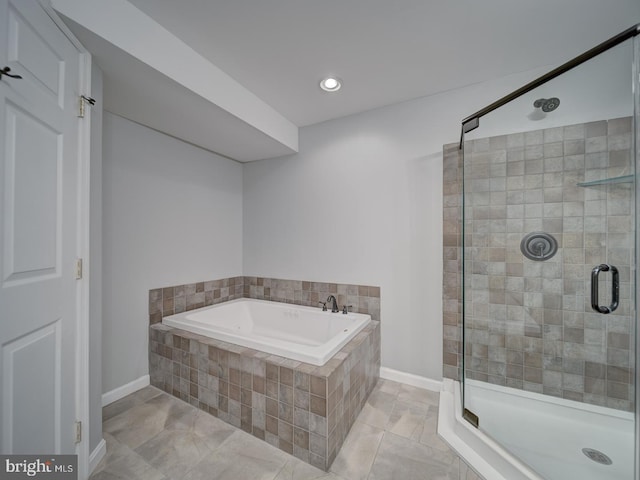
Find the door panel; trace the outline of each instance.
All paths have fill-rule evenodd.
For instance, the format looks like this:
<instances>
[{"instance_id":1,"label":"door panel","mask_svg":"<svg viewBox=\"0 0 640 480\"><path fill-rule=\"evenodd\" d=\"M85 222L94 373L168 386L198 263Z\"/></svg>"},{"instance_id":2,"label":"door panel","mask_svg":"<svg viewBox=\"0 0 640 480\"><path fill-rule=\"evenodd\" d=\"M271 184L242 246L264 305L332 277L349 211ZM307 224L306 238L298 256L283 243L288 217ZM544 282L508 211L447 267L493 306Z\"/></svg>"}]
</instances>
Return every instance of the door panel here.
<instances>
[{"instance_id":1,"label":"door panel","mask_svg":"<svg viewBox=\"0 0 640 480\"><path fill-rule=\"evenodd\" d=\"M20 69L22 75L28 72L31 77L39 82L41 87L47 90L62 106L63 102L63 91L60 87L63 82L61 76L64 71L63 67L64 63L54 49L50 48L45 39L14 9L10 7L8 27L9 31L8 40L8 60L16 63L16 69Z\"/></svg>"},{"instance_id":2,"label":"door panel","mask_svg":"<svg viewBox=\"0 0 640 480\"><path fill-rule=\"evenodd\" d=\"M62 157L61 133L46 125L29 113L21 111L7 101L6 111L5 196L4 212L6 226L5 231L5 245L4 280L8 282L30 279L34 281L41 279L43 275L60 275L59 237L62 221L59 215L59 208L61 203L60 192Z\"/></svg>"},{"instance_id":3,"label":"door panel","mask_svg":"<svg viewBox=\"0 0 640 480\"><path fill-rule=\"evenodd\" d=\"M3 442L7 450L27 454L37 454L50 451L51 445L59 451L60 427L60 412L61 396L60 371L61 365L59 353L61 349L60 320L46 326L3 346L3 391L9 392L5 399L6 403L4 407L7 421L3 428ZM40 401L44 398L48 399L46 403Z\"/></svg>"},{"instance_id":4,"label":"door panel","mask_svg":"<svg viewBox=\"0 0 640 480\"><path fill-rule=\"evenodd\" d=\"M78 254L78 119L76 115L79 73L79 53L49 17L36 0L0 0L0 67L8 65L14 73L24 76L21 80L3 77L0 81L0 305L0 412L0 452L24 454L75 453L76 385L76 345L78 285L75 276L75 260Z\"/></svg>"}]
</instances>

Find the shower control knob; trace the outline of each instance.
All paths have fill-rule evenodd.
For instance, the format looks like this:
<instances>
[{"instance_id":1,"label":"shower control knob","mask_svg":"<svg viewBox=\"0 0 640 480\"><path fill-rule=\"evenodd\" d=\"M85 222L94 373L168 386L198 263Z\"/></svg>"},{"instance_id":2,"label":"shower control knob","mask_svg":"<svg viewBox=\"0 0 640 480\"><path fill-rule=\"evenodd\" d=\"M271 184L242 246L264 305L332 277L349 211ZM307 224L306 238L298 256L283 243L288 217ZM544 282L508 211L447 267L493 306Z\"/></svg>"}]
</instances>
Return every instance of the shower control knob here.
<instances>
[{"instance_id":1,"label":"shower control knob","mask_svg":"<svg viewBox=\"0 0 640 480\"><path fill-rule=\"evenodd\" d=\"M534 232L525 236L522 240L520 246L520 250L526 258L536 261L543 261L553 257L556 254L558 247L556 239L550 234L543 232Z\"/></svg>"}]
</instances>

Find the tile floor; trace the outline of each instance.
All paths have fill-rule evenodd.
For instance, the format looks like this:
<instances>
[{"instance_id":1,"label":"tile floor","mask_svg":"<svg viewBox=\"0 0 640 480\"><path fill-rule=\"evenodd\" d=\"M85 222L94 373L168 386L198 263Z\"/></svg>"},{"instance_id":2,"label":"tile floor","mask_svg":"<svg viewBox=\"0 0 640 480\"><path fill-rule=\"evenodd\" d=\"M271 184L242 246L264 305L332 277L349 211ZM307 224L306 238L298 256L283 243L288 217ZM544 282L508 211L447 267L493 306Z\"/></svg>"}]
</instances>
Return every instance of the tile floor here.
<instances>
[{"instance_id":1,"label":"tile floor","mask_svg":"<svg viewBox=\"0 0 640 480\"><path fill-rule=\"evenodd\" d=\"M311 466L246 433L151 386L145 388L103 408L103 432L107 445L107 454L91 476L91 480L129 479L150 480L181 479L188 480L220 479L239 480L300 480L315 479L338 480L381 480L394 479L481 480L436 434L439 394L380 378L328 473Z\"/></svg>"}]
</instances>

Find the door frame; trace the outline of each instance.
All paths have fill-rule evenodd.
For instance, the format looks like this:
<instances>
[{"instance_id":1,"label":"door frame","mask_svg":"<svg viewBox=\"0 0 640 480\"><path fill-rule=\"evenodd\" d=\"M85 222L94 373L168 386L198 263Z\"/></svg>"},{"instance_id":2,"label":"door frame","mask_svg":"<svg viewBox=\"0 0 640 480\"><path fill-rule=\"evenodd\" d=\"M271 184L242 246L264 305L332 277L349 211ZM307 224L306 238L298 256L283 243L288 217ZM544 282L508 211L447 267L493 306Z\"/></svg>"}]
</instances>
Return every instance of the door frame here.
<instances>
[{"instance_id":1,"label":"door frame","mask_svg":"<svg viewBox=\"0 0 640 480\"><path fill-rule=\"evenodd\" d=\"M82 424L81 440L76 447L78 458L78 478L82 480L87 479L90 474L89 467L90 450L89 379L89 364L90 360L89 343L90 273L90 179L91 109L86 107L84 118L77 118L78 134L77 155L78 153L77 214L76 234L77 238L77 258L82 259L82 279L78 280L76 286L76 342L75 351L76 373L76 420ZM56 25L75 47L79 57L79 73L78 94L91 97L91 55L59 17L51 5L50 0L38 0L43 9Z\"/></svg>"},{"instance_id":2,"label":"door frame","mask_svg":"<svg viewBox=\"0 0 640 480\"><path fill-rule=\"evenodd\" d=\"M635 311L635 396L635 450L636 454L635 479L640 480L640 320L638 303L640 299L640 275L638 271L640 267L640 236L637 232L640 227L640 183L638 179L638 174L640 167L640 36L635 36L633 43L633 53L634 57L632 85L634 94L634 106L632 138L632 161L635 167L634 173L636 178L635 183L635 228L636 234L635 257L635 296L636 300ZM640 29L640 23L636 26Z\"/></svg>"}]
</instances>

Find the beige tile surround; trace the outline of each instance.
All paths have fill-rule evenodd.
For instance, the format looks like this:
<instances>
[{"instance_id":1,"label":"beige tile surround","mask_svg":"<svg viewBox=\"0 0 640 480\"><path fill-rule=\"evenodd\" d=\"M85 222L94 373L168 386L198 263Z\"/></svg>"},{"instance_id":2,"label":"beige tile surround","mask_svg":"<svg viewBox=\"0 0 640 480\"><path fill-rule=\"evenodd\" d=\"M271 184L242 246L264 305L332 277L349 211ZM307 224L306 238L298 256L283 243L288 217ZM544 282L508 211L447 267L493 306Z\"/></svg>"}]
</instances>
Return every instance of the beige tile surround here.
<instances>
[{"instance_id":1,"label":"beige tile surround","mask_svg":"<svg viewBox=\"0 0 640 480\"><path fill-rule=\"evenodd\" d=\"M149 353L151 384L241 429L314 466L326 470L336 457L349 431L379 377L380 363L380 321L374 320L323 366L319 367L219 341L162 325L161 320L163 316L244 297L264 299L319 307L318 302L331 294L336 296L339 304L353 305L352 310L379 319L380 303L380 287L285 280L256 277L237 277L151 290L149 294L150 346Z\"/></svg>"},{"instance_id":2,"label":"beige tile surround","mask_svg":"<svg viewBox=\"0 0 640 480\"><path fill-rule=\"evenodd\" d=\"M249 276L240 276L153 289L149 293L149 320L151 324L158 323L166 316L239 298L251 298L316 307L330 295L336 296L340 308L345 305L351 305L350 312L369 314L373 320L380 320L380 287L374 286L331 283Z\"/></svg>"},{"instance_id":3,"label":"beige tile surround","mask_svg":"<svg viewBox=\"0 0 640 480\"><path fill-rule=\"evenodd\" d=\"M609 120L474 140L465 142L466 169L465 190L466 274L466 377L492 383L624 410L633 409L633 306L631 301L632 281L629 265L633 263L633 183L582 187L578 183L631 174L631 118ZM444 146L443 335L444 377L460 379L462 361L462 153L456 144ZM601 262L618 265L621 278L621 300L619 310L609 315L601 315L590 310L590 269ZM521 238L530 231L546 231L559 238L559 250L555 257L544 262L535 262L525 258L518 249Z\"/></svg>"}]
</instances>

